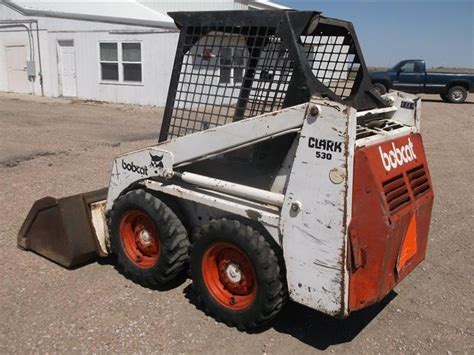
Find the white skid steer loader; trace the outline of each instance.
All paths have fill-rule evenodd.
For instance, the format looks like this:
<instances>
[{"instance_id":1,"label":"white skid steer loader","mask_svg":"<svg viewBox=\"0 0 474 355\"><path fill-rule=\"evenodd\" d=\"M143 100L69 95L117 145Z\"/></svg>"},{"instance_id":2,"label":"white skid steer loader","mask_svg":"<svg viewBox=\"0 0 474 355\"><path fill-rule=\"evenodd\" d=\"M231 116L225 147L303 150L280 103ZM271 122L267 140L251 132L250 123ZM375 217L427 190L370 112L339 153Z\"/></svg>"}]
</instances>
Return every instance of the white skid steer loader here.
<instances>
[{"instance_id":1,"label":"white skid steer loader","mask_svg":"<svg viewBox=\"0 0 474 355\"><path fill-rule=\"evenodd\" d=\"M352 25L348 22L323 17L318 12L280 11L171 13L181 31L158 145L118 156L113 162L109 187L103 190L57 200L49 197L36 202L19 233L18 246L39 253L67 267L77 266L95 256L115 255L119 268L127 277L145 286L154 287L168 283L188 267L195 291L207 312L224 322L242 329L253 329L269 321L278 313L288 298L329 315L345 318L351 312L378 302L424 259L433 202L432 184L420 134L420 99L400 92L392 92L382 97L372 90L365 63Z\"/></svg>"}]
</instances>

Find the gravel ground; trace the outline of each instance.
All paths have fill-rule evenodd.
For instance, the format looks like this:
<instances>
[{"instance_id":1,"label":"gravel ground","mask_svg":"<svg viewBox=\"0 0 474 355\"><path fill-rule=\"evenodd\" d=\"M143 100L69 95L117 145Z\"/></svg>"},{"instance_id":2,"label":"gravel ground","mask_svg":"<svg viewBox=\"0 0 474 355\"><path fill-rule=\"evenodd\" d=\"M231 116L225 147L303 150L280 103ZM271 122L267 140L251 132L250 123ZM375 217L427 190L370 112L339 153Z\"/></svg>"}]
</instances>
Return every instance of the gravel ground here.
<instances>
[{"instance_id":1,"label":"gravel ground","mask_svg":"<svg viewBox=\"0 0 474 355\"><path fill-rule=\"evenodd\" d=\"M156 141L162 109L70 101L5 94L0 94L0 252L0 353L49 352L125 352L208 353L312 353L319 350L342 353L474 353L474 331L473 316L474 270L472 240L474 206L472 182L474 178L473 149L474 102L458 105L442 103L436 96L423 96L423 135L436 195L427 259L378 306L354 314L346 321L334 320L308 308L292 303L288 304L269 329L256 334L243 333L216 322L198 310L188 280L166 292L153 291L134 284L118 274L110 260L102 260L71 271L62 268L32 253L19 250L16 246L16 235L31 205L37 199L48 195L60 197L107 186L111 159L120 153L146 146Z\"/></svg>"}]
</instances>

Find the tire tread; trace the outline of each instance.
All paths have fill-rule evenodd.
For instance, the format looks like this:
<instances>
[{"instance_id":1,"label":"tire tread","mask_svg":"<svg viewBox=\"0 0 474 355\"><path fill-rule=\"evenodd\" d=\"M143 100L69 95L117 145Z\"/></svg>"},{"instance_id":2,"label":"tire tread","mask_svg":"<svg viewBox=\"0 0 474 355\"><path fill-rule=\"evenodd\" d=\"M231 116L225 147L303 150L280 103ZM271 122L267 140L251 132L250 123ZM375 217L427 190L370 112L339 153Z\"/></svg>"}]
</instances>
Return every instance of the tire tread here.
<instances>
[{"instance_id":1,"label":"tire tread","mask_svg":"<svg viewBox=\"0 0 474 355\"><path fill-rule=\"evenodd\" d=\"M130 191L117 199L114 204L109 217L109 232L111 236L111 245L112 253L117 256L117 267L120 273L129 279L143 286L152 288L161 286L169 282L173 279L188 265L190 243L187 232L181 222L176 215L164 202L145 190L140 189ZM160 245L161 251L158 263L150 269L141 269L134 265L123 252L118 231L118 226L120 222L120 217L129 206L134 206L133 208L141 208L151 211L155 211L153 218L159 220Z\"/></svg>"},{"instance_id":2,"label":"tire tread","mask_svg":"<svg viewBox=\"0 0 474 355\"><path fill-rule=\"evenodd\" d=\"M230 326L246 331L262 327L274 318L284 305L287 299L287 293L284 273L276 254L271 246L262 234L237 220L222 218L211 221L195 232L193 238L194 243L191 247L190 275L193 280L193 287L198 300L206 314ZM240 312L242 316L238 317L229 316L229 312L225 310L223 306L219 306L214 302L210 303L206 301L208 296L204 297L207 290L202 282L197 282L197 278L200 277L201 271L197 265L201 265L202 255L195 251L201 243L207 243L216 235L220 235L222 241L232 241L231 235L241 239L253 253L256 271L260 276L259 289L263 291L262 302L253 304L252 311L245 315L246 310Z\"/></svg>"}]
</instances>

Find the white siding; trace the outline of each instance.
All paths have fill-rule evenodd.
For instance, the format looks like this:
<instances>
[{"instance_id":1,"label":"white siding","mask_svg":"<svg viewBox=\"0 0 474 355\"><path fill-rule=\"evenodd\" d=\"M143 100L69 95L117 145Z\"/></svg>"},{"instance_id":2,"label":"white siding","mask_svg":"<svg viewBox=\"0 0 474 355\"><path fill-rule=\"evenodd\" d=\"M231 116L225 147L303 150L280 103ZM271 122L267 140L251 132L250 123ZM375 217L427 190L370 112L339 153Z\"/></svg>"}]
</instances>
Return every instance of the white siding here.
<instances>
[{"instance_id":1,"label":"white siding","mask_svg":"<svg viewBox=\"0 0 474 355\"><path fill-rule=\"evenodd\" d=\"M105 101L164 106L166 100L178 36L177 30L154 29L143 27L108 24L95 22L49 18L28 18L0 4L0 20L37 20L39 24L39 37L42 65L44 92L46 96L59 97L57 45L58 40L74 40L76 63L77 87L78 98ZM136 41L141 43L142 49L142 84L105 84L100 82L99 41ZM25 28L12 28L10 29L0 29L0 91L7 91L5 56L5 46L23 44L29 49L28 37ZM31 89L31 94L41 95L41 88L38 75ZM33 32L37 73L40 72L38 57L37 32Z\"/></svg>"},{"instance_id":2,"label":"white siding","mask_svg":"<svg viewBox=\"0 0 474 355\"><path fill-rule=\"evenodd\" d=\"M44 95L56 97L61 95L58 77L58 40L74 40L76 71L77 93L78 98L105 101L161 106L165 105L178 37L177 29L154 28L113 24L98 22L42 17L26 17L0 3L0 27L6 25L5 20L23 21L36 20L39 25L39 32L32 31L34 52L37 74L42 73ZM99 46L100 41L136 41L141 43L142 59L142 84L102 83L100 79ZM237 10L245 10L249 8L249 0L188 0L168 1L139 0L135 7L150 8L150 17L152 13L160 15L170 11ZM7 70L5 60L5 47L12 45L25 45L30 56L30 47L26 29L20 28L0 29L0 91L6 91L8 87L7 80ZM42 91L38 74L30 86L30 94L40 95ZM41 53L42 71L39 66L39 48ZM63 11L70 9L66 6Z\"/></svg>"},{"instance_id":3,"label":"white siding","mask_svg":"<svg viewBox=\"0 0 474 355\"><path fill-rule=\"evenodd\" d=\"M229 10L248 10L248 0L243 0L239 1L233 0L177 0L173 1L169 0L165 1L155 0L138 0L138 2L155 10L162 13L177 11L206 11Z\"/></svg>"}]
</instances>

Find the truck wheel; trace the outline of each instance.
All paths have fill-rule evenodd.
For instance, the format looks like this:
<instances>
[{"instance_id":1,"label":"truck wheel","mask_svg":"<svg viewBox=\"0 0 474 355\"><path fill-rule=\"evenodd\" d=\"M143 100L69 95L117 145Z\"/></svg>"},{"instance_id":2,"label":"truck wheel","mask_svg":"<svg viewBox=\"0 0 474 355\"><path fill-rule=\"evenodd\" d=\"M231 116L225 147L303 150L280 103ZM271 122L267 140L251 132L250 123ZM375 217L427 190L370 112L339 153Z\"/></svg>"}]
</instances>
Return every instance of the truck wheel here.
<instances>
[{"instance_id":1,"label":"truck wheel","mask_svg":"<svg viewBox=\"0 0 474 355\"><path fill-rule=\"evenodd\" d=\"M466 100L467 96L467 91L464 87L460 86L455 86L451 88L450 88L448 92L448 98L451 103L462 103Z\"/></svg>"},{"instance_id":2,"label":"truck wheel","mask_svg":"<svg viewBox=\"0 0 474 355\"><path fill-rule=\"evenodd\" d=\"M373 88L379 95L383 95L387 93L387 88L381 83L375 83L374 85L373 83Z\"/></svg>"},{"instance_id":3,"label":"truck wheel","mask_svg":"<svg viewBox=\"0 0 474 355\"><path fill-rule=\"evenodd\" d=\"M450 102L447 94L440 94L441 99L446 102Z\"/></svg>"},{"instance_id":4,"label":"truck wheel","mask_svg":"<svg viewBox=\"0 0 474 355\"><path fill-rule=\"evenodd\" d=\"M193 288L206 313L230 326L234 326L242 330L248 330L258 328L273 319L282 307L287 298L286 285L279 263L274 251L263 235L236 220L229 220L224 218L215 220L204 226L196 233L191 252L190 263L190 272L193 283Z\"/></svg>"},{"instance_id":5,"label":"truck wheel","mask_svg":"<svg viewBox=\"0 0 474 355\"><path fill-rule=\"evenodd\" d=\"M110 216L111 249L117 258L117 265L120 272L133 281L146 287L156 287L161 286L169 282L179 274L186 266L189 256L189 248L190 244L187 233L181 222L172 210L160 200L151 194L143 190L133 190L121 197L114 203Z\"/></svg>"}]
</instances>

